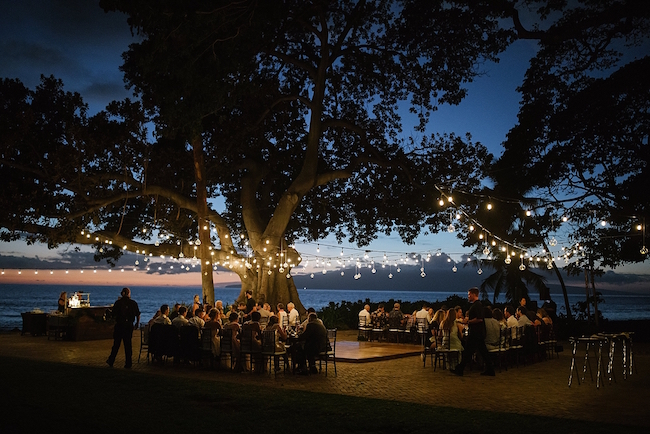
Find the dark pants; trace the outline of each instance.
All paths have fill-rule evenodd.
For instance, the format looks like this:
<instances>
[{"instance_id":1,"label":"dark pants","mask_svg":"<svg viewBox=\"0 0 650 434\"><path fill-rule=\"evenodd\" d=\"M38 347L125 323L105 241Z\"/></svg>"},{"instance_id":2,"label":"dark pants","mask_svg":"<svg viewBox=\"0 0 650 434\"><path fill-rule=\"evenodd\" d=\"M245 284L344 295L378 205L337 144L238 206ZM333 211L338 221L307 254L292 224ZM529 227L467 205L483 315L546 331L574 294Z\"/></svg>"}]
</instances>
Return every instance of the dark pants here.
<instances>
[{"instance_id":1,"label":"dark pants","mask_svg":"<svg viewBox=\"0 0 650 434\"><path fill-rule=\"evenodd\" d=\"M470 333L465 344L461 362L457 365L456 369L461 372L464 370L465 366L471 359L474 353L478 351L485 364L485 371L489 372L493 372L494 368L485 344L484 338L479 334L474 334L474 337L470 331Z\"/></svg>"},{"instance_id":2,"label":"dark pants","mask_svg":"<svg viewBox=\"0 0 650 434\"><path fill-rule=\"evenodd\" d=\"M114 341L111 353L107 361L111 365L113 365L122 341L124 343L125 359L125 367L132 367L132 342L133 324L123 324L117 323L114 328Z\"/></svg>"}]
</instances>

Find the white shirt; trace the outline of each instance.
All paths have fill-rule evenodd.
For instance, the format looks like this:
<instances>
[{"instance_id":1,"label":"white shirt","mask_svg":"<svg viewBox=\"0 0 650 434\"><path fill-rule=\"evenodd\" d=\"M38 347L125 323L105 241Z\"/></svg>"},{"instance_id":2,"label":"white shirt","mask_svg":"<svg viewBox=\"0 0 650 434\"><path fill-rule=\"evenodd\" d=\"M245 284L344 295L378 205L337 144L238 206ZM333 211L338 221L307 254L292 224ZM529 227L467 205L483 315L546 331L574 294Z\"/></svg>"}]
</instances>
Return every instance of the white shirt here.
<instances>
[{"instance_id":1,"label":"white shirt","mask_svg":"<svg viewBox=\"0 0 650 434\"><path fill-rule=\"evenodd\" d=\"M300 316L297 310L298 309L293 308L289 313L289 326L296 326L299 322L299 316Z\"/></svg>"},{"instance_id":2,"label":"white shirt","mask_svg":"<svg viewBox=\"0 0 650 434\"><path fill-rule=\"evenodd\" d=\"M370 312L368 312L365 308L360 311L358 316L359 318L359 325L362 326L370 326L371 324L371 317Z\"/></svg>"},{"instance_id":3,"label":"white shirt","mask_svg":"<svg viewBox=\"0 0 650 434\"><path fill-rule=\"evenodd\" d=\"M432 320L428 310L423 308L419 311L416 312L416 319L421 318L426 318L427 320L427 322L431 322Z\"/></svg>"}]
</instances>

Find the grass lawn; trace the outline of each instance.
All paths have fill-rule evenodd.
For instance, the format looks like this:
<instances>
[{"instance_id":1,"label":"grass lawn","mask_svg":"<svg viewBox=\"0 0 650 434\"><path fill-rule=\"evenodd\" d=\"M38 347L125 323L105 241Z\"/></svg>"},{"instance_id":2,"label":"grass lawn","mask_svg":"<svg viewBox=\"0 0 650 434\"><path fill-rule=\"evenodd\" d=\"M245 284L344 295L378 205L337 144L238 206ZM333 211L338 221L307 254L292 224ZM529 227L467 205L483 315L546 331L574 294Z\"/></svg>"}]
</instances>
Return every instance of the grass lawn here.
<instances>
[{"instance_id":1,"label":"grass lawn","mask_svg":"<svg viewBox=\"0 0 650 434\"><path fill-rule=\"evenodd\" d=\"M166 434L187 433L218 433L224 431L235 433L421 433L509 433L513 432L554 434L567 432L576 433L618 433L622 427L597 423L518 415L499 411L511 406L495 398L495 412L483 412L373 399L269 388L257 388L249 384L238 387L217 379L208 381L134 372L121 369L95 368L14 358L1 357L0 370L6 387L0 399L3 417L0 426L0 433L24 433L45 430L64 433L104 433L161 432ZM625 427L625 433L641 432L646 430Z\"/></svg>"}]
</instances>

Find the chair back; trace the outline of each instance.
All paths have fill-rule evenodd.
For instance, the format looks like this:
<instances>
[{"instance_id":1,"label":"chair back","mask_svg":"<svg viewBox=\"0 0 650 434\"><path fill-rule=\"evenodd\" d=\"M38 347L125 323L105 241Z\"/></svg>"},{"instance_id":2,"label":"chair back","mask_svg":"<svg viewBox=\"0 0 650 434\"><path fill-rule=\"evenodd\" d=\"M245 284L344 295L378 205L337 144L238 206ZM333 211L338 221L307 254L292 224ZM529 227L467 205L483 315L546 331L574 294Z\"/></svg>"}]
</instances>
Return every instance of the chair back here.
<instances>
[{"instance_id":1,"label":"chair back","mask_svg":"<svg viewBox=\"0 0 650 434\"><path fill-rule=\"evenodd\" d=\"M256 331L248 328L243 328L241 332L240 345L240 351L243 353L250 353L257 352L260 350L258 346L254 345L253 341L257 333Z\"/></svg>"},{"instance_id":2,"label":"chair back","mask_svg":"<svg viewBox=\"0 0 650 434\"><path fill-rule=\"evenodd\" d=\"M269 318L270 317L261 317L259 321L260 327L263 331L265 329L268 324Z\"/></svg>"},{"instance_id":3,"label":"chair back","mask_svg":"<svg viewBox=\"0 0 650 434\"><path fill-rule=\"evenodd\" d=\"M334 353L335 351L337 334L337 330L336 328L334 329L328 329L327 332L328 339L331 350L329 348L328 351L330 353Z\"/></svg>"},{"instance_id":4,"label":"chair back","mask_svg":"<svg viewBox=\"0 0 650 434\"><path fill-rule=\"evenodd\" d=\"M364 328L372 326L369 318L365 316L359 315L358 320L358 327L360 328Z\"/></svg>"},{"instance_id":5,"label":"chair back","mask_svg":"<svg viewBox=\"0 0 650 434\"><path fill-rule=\"evenodd\" d=\"M213 337L217 331L210 328L204 328L201 329L200 337L201 335L201 350L204 352L212 352L212 347Z\"/></svg>"},{"instance_id":6,"label":"chair back","mask_svg":"<svg viewBox=\"0 0 650 434\"><path fill-rule=\"evenodd\" d=\"M150 330L148 325L143 325L140 327L141 347L147 347L149 342L149 334Z\"/></svg>"},{"instance_id":7,"label":"chair back","mask_svg":"<svg viewBox=\"0 0 650 434\"><path fill-rule=\"evenodd\" d=\"M222 342L220 344L221 348L221 353L233 353L233 330L229 329L222 329L222 333L220 341Z\"/></svg>"},{"instance_id":8,"label":"chair back","mask_svg":"<svg viewBox=\"0 0 650 434\"><path fill-rule=\"evenodd\" d=\"M262 353L276 353L276 330L264 330L262 333Z\"/></svg>"}]
</instances>

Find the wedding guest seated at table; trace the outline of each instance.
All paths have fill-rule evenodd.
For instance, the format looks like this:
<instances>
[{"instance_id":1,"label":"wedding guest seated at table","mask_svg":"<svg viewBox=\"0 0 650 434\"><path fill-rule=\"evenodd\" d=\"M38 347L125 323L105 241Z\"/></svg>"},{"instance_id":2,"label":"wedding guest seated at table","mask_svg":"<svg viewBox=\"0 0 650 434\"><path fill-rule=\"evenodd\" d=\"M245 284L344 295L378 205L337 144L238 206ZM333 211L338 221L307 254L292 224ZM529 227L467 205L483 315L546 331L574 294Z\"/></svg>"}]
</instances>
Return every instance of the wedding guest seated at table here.
<instances>
[{"instance_id":1,"label":"wedding guest seated at table","mask_svg":"<svg viewBox=\"0 0 650 434\"><path fill-rule=\"evenodd\" d=\"M288 353L284 351L286 351L286 347L287 335L283 328L280 326L278 317L274 315L269 317L269 321L265 331L276 331L275 337L276 335L275 347L277 352L284 352L283 357L285 366L289 365L288 364ZM279 356L275 356L275 370L279 370Z\"/></svg>"},{"instance_id":2,"label":"wedding guest seated at table","mask_svg":"<svg viewBox=\"0 0 650 434\"><path fill-rule=\"evenodd\" d=\"M533 324L530 320L528 316L526 314L525 306L519 306L516 311L516 315L518 319L518 327L528 326L532 326Z\"/></svg>"},{"instance_id":3,"label":"wedding guest seated at table","mask_svg":"<svg viewBox=\"0 0 650 434\"><path fill-rule=\"evenodd\" d=\"M214 331L211 338L212 342L212 352L215 357L218 357L220 354L220 332L222 327L219 319L219 313L216 308L212 308L208 314L206 322L204 327Z\"/></svg>"},{"instance_id":4,"label":"wedding guest seated at table","mask_svg":"<svg viewBox=\"0 0 650 434\"><path fill-rule=\"evenodd\" d=\"M502 329L507 327L507 325L506 320L502 311L498 308L494 308L492 311L492 316L499 324Z\"/></svg>"},{"instance_id":5,"label":"wedding guest seated at table","mask_svg":"<svg viewBox=\"0 0 650 434\"><path fill-rule=\"evenodd\" d=\"M499 322L493 318L493 314L491 309L485 306L484 311L484 321L486 332L485 339L485 343L488 350L494 350L499 348L500 336L500 332L501 328Z\"/></svg>"},{"instance_id":6,"label":"wedding guest seated at table","mask_svg":"<svg viewBox=\"0 0 650 434\"><path fill-rule=\"evenodd\" d=\"M552 325L553 323L552 319L548 314L544 308L538 308L537 311L537 316L538 318L543 324L548 325Z\"/></svg>"},{"instance_id":7,"label":"wedding guest seated at table","mask_svg":"<svg viewBox=\"0 0 650 434\"><path fill-rule=\"evenodd\" d=\"M239 316L237 312L231 312L229 316L229 322L223 326L222 333L231 333L232 339L232 346L233 352L232 356L234 369L241 372L242 368L240 361L240 343L239 334L241 329L241 325L239 323Z\"/></svg>"},{"instance_id":8,"label":"wedding guest seated at table","mask_svg":"<svg viewBox=\"0 0 650 434\"><path fill-rule=\"evenodd\" d=\"M186 307L184 306L180 306L178 311L179 313L177 317L172 321L172 325L173 325L179 329L183 326L188 325L188 320L186 319L187 311L188 311Z\"/></svg>"},{"instance_id":9,"label":"wedding guest seated at table","mask_svg":"<svg viewBox=\"0 0 650 434\"><path fill-rule=\"evenodd\" d=\"M306 374L310 373L314 374L319 372L315 365L315 359L318 354L327 350L328 341L327 330L322 323L318 321L316 313L311 313L308 318L308 324L304 331L299 337L299 341L302 345L302 349L297 352L298 363L299 367L299 373ZM308 371L305 361L308 362L309 369Z\"/></svg>"},{"instance_id":10,"label":"wedding guest seated at table","mask_svg":"<svg viewBox=\"0 0 650 434\"><path fill-rule=\"evenodd\" d=\"M382 330L386 328L388 324L388 316L386 312L385 313L385 308L383 304L379 304L378 309L371 314L372 326L376 329L382 329Z\"/></svg>"},{"instance_id":11,"label":"wedding guest seated at table","mask_svg":"<svg viewBox=\"0 0 650 434\"><path fill-rule=\"evenodd\" d=\"M389 314L389 323L390 327L394 327L399 328L403 327L405 320L405 316L401 311L399 303L394 303L394 307Z\"/></svg>"},{"instance_id":12,"label":"wedding guest seated at table","mask_svg":"<svg viewBox=\"0 0 650 434\"><path fill-rule=\"evenodd\" d=\"M449 346L450 351L457 351L457 357L449 357L448 364L449 370L454 370L456 366L461 360L462 351L464 350L461 339L462 335L462 330L464 329L464 325L456 319L456 309L450 309L446 312L445 317L440 326L440 329L448 332L449 337L444 337L442 343L443 347Z\"/></svg>"},{"instance_id":13,"label":"wedding guest seated at table","mask_svg":"<svg viewBox=\"0 0 650 434\"><path fill-rule=\"evenodd\" d=\"M197 327L199 330L205 326L205 319L204 321L205 314L204 310L201 304L196 308L194 316L188 320L188 324Z\"/></svg>"},{"instance_id":14,"label":"wedding guest seated at table","mask_svg":"<svg viewBox=\"0 0 650 434\"><path fill-rule=\"evenodd\" d=\"M270 306L268 303L264 303L258 302L257 306L256 311L260 313L260 325L261 325L263 329L268 325L269 319L273 314L270 310Z\"/></svg>"},{"instance_id":15,"label":"wedding guest seated at table","mask_svg":"<svg viewBox=\"0 0 650 434\"><path fill-rule=\"evenodd\" d=\"M358 316L359 320L359 326L364 327L369 327L371 326L371 322L370 305L366 304L363 309L359 312ZM307 320L308 322L308 317Z\"/></svg>"},{"instance_id":16,"label":"wedding guest seated at table","mask_svg":"<svg viewBox=\"0 0 650 434\"><path fill-rule=\"evenodd\" d=\"M151 325L156 324L162 324L171 325L172 321L168 318L169 312L169 307L167 304L163 304L160 309L161 315L156 318Z\"/></svg>"},{"instance_id":17,"label":"wedding guest seated at table","mask_svg":"<svg viewBox=\"0 0 650 434\"><path fill-rule=\"evenodd\" d=\"M169 318L172 322L178 315L178 309L179 309L181 305L179 303L175 303L173 307L172 311L169 315Z\"/></svg>"},{"instance_id":18,"label":"wedding guest seated at table","mask_svg":"<svg viewBox=\"0 0 650 434\"><path fill-rule=\"evenodd\" d=\"M224 320L228 319L227 318L225 311L224 313L224 308L222 300L216 300L215 305L215 309L217 309L218 313L218 319L221 323L223 325Z\"/></svg>"},{"instance_id":19,"label":"wedding guest seated at table","mask_svg":"<svg viewBox=\"0 0 650 434\"><path fill-rule=\"evenodd\" d=\"M317 315L316 312L316 311L313 307L309 307L307 311L307 317L303 322L299 324L298 330L304 330L306 327L309 321L309 315L313 313ZM323 323L322 321L319 317L318 320L322 325Z\"/></svg>"},{"instance_id":20,"label":"wedding guest seated at table","mask_svg":"<svg viewBox=\"0 0 650 434\"><path fill-rule=\"evenodd\" d=\"M241 328L241 333L251 333L251 350L260 353L256 357L254 364L256 370L261 368L262 361L261 350L261 346L262 330L259 321L261 316L259 312L253 310L250 314L251 319L243 324ZM245 368L249 369L249 365ZM251 357L255 357L252 354Z\"/></svg>"},{"instance_id":21,"label":"wedding guest seated at table","mask_svg":"<svg viewBox=\"0 0 650 434\"><path fill-rule=\"evenodd\" d=\"M284 328L288 325L288 316L284 309L285 305L280 302L276 304L277 314L279 321L280 326Z\"/></svg>"},{"instance_id":22,"label":"wedding guest seated at table","mask_svg":"<svg viewBox=\"0 0 650 434\"><path fill-rule=\"evenodd\" d=\"M153 317L148 321L147 326L150 329L153 324L155 323L156 319L160 317L162 314L160 309L158 310L157 310Z\"/></svg>"},{"instance_id":23,"label":"wedding guest seated at table","mask_svg":"<svg viewBox=\"0 0 650 434\"><path fill-rule=\"evenodd\" d=\"M414 313L415 318L418 319L422 318L426 318L427 322L430 323L432 319L432 318L429 311L430 311L429 307L427 303L423 303L422 305L422 309Z\"/></svg>"},{"instance_id":24,"label":"wedding guest seated at table","mask_svg":"<svg viewBox=\"0 0 650 434\"><path fill-rule=\"evenodd\" d=\"M438 309L435 313L430 322L429 323L429 329L432 330L438 330L443 321L446 316L447 312L441 309Z\"/></svg>"},{"instance_id":25,"label":"wedding guest seated at table","mask_svg":"<svg viewBox=\"0 0 650 434\"><path fill-rule=\"evenodd\" d=\"M300 315L295 306L293 302L289 302L287 305L288 321L289 326L292 327L299 325L300 321Z\"/></svg>"}]
</instances>

